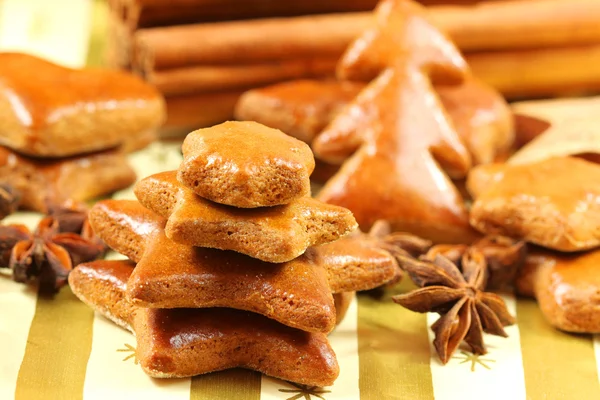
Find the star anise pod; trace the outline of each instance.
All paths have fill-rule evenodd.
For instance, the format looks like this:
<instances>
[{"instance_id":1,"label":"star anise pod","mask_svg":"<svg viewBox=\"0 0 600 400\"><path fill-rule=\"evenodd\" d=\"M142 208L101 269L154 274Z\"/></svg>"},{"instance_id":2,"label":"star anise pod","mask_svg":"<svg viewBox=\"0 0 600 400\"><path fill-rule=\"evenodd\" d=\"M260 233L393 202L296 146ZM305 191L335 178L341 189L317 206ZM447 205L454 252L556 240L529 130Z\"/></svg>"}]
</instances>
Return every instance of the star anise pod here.
<instances>
[{"instance_id":1,"label":"star anise pod","mask_svg":"<svg viewBox=\"0 0 600 400\"><path fill-rule=\"evenodd\" d=\"M46 217L41 220L33 233L9 226L2 227L2 231L10 233L11 228L14 234L20 235L18 240L12 247L8 264L13 271L13 279L18 282L28 282L38 277L41 290L54 292L65 284L69 273L79 263L93 260L99 257L104 251L104 247L75 233L60 233L57 219ZM8 247L15 240L15 236L8 235L2 238L1 246Z\"/></svg>"},{"instance_id":2,"label":"star anise pod","mask_svg":"<svg viewBox=\"0 0 600 400\"><path fill-rule=\"evenodd\" d=\"M433 261L437 255L442 255L449 259L462 270L461 260L466 251L470 248L476 249L483 253L486 260L489 277L485 289L488 290L496 290L501 289L507 285L513 283L519 269L525 261L527 254L527 250L526 243L521 240L516 240L509 237L498 235L490 235L479 240L470 246L464 245L438 245L431 247L423 258Z\"/></svg>"},{"instance_id":3,"label":"star anise pod","mask_svg":"<svg viewBox=\"0 0 600 400\"><path fill-rule=\"evenodd\" d=\"M21 195L20 191L19 191L9 184L4 183L0 185L0 220L7 216L16 211L19 205L21 199Z\"/></svg>"},{"instance_id":4,"label":"star anise pod","mask_svg":"<svg viewBox=\"0 0 600 400\"><path fill-rule=\"evenodd\" d=\"M88 209L85 204L71 200L69 200L59 205L48 205L48 215L58 221L59 232L63 233L66 232L78 233L82 231L84 223L87 219Z\"/></svg>"},{"instance_id":5,"label":"star anise pod","mask_svg":"<svg viewBox=\"0 0 600 400\"><path fill-rule=\"evenodd\" d=\"M392 232L391 226L386 220L378 220L373 225L368 233L360 233L363 237L365 241L369 242L371 246L378 248L387 252L396 259L400 257L416 257L426 252L433 244L429 241L408 233L398 232ZM403 270L399 267L396 275L393 280L387 283L386 286L392 285L400 281L403 275Z\"/></svg>"},{"instance_id":6,"label":"star anise pod","mask_svg":"<svg viewBox=\"0 0 600 400\"><path fill-rule=\"evenodd\" d=\"M484 254L475 248L468 248L461 257L462 271L449 259L438 253L432 261L425 259L419 260L409 257L403 257L400 261L403 268L420 288L406 294L394 296L393 301L415 312L437 312L441 316L431 327L435 334L434 345L441 361L445 364L463 340L470 346L474 354L485 354L486 350L483 339L483 332L504 337L508 337L503 327L514 323L515 319L510 315L502 298L496 294L483 291L487 278L487 266Z\"/></svg>"},{"instance_id":7,"label":"star anise pod","mask_svg":"<svg viewBox=\"0 0 600 400\"><path fill-rule=\"evenodd\" d=\"M31 234L29 230L26 226L14 224L12 225L0 225L0 268L9 268L12 249L20 241L29 239Z\"/></svg>"}]
</instances>

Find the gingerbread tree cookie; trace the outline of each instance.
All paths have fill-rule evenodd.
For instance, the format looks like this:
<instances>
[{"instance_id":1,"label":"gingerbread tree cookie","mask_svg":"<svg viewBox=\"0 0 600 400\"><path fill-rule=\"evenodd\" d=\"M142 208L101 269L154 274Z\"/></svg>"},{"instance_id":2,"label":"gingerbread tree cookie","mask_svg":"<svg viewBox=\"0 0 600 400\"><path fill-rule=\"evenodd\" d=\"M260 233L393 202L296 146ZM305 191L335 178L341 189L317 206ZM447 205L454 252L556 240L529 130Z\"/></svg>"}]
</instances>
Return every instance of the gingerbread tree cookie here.
<instances>
[{"instance_id":1,"label":"gingerbread tree cookie","mask_svg":"<svg viewBox=\"0 0 600 400\"><path fill-rule=\"evenodd\" d=\"M464 177L472 164L469 154L452 125L431 84L460 83L468 73L466 64L453 44L428 21L422 8L413 2L388 0L381 3L376 10L377 24L351 45L339 64L338 75L342 78L361 80L373 79L352 103L337 116L313 144L316 155L326 161L339 162L352 155L319 194L319 200L351 209L362 228L368 228L376 219L386 219L392 223L394 230L408 231L436 241L451 242L463 242L473 239L473 233L468 223L468 215L460 195L446 174L456 178Z\"/></svg>"}]
</instances>

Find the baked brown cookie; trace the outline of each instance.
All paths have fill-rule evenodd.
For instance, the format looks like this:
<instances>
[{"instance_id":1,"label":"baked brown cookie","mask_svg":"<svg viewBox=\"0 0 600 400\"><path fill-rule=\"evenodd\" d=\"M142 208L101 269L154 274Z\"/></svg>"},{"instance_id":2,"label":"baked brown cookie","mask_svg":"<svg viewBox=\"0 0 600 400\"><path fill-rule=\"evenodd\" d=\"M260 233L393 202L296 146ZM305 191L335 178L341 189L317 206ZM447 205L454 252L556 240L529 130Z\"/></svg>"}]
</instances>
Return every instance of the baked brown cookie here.
<instances>
[{"instance_id":1,"label":"baked brown cookie","mask_svg":"<svg viewBox=\"0 0 600 400\"><path fill-rule=\"evenodd\" d=\"M318 265L322 266L326 272L330 289L333 293L362 290L367 290L381 285L395 278L397 273L397 264L393 256L386 252L363 243L358 237L352 236L327 244L310 248L310 257L314 257ZM142 260L147 250L148 238L161 231L166 221L146 208L136 201L116 200L104 200L93 206L89 213L90 222L97 235L106 242L108 246L118 252L123 254L135 262ZM251 264L260 262L232 252L210 250L219 254L228 254L232 256L250 260ZM196 277L188 275L185 279L191 282L198 281ZM183 277L175 275L171 279L182 279ZM273 268L278 264L265 264ZM175 282L168 281L169 285Z\"/></svg>"},{"instance_id":2,"label":"baked brown cookie","mask_svg":"<svg viewBox=\"0 0 600 400\"><path fill-rule=\"evenodd\" d=\"M127 278L127 273L133 271L131 263L124 261L99 261L80 265L70 274L69 281L74 293L84 302L110 319L128 327L135 333L137 341L136 355L144 371L150 376L159 378L186 377L237 367L249 368L282 379L308 385L322 386L331 385L340 372L335 355L324 334L304 332L281 324L254 313L224 308L198 309L149 309L132 306L126 299L124 283Z\"/></svg>"},{"instance_id":3,"label":"baked brown cookie","mask_svg":"<svg viewBox=\"0 0 600 400\"><path fill-rule=\"evenodd\" d=\"M129 280L127 294L133 303L142 307L163 308L194 308L227 307L250 311L264 315L286 325L306 331L328 333L334 328L335 320L334 304L324 268L316 262L310 252L288 262L279 264L266 263L238 253L178 244L170 240L160 230L146 238L146 249Z\"/></svg>"},{"instance_id":4,"label":"baked brown cookie","mask_svg":"<svg viewBox=\"0 0 600 400\"><path fill-rule=\"evenodd\" d=\"M226 122L219 125L195 131L186 136L182 147L184 159L178 171L178 179L198 195L215 202L241 208L251 208L286 204L296 199L310 195L310 186L309 177L315 165L311 150L306 144L279 131L254 122Z\"/></svg>"},{"instance_id":5,"label":"baked brown cookie","mask_svg":"<svg viewBox=\"0 0 600 400\"><path fill-rule=\"evenodd\" d=\"M468 76L468 67L451 41L428 21L426 11L414 2L384 0L378 4L375 14L376 24L350 46L338 65L338 76L344 79L371 81L343 112L339 114L313 142L313 148L317 157L329 162L344 162L338 173L328 181L318 195L319 200L351 209L362 230L369 230L375 221L382 219L389 221L394 231L409 232L436 242L449 243L469 243L477 236L469 225L467 209L460 194L449 178L463 178L471 167L471 156L462 142L432 85L459 84Z\"/></svg>"},{"instance_id":6,"label":"baked brown cookie","mask_svg":"<svg viewBox=\"0 0 600 400\"><path fill-rule=\"evenodd\" d=\"M296 80L250 90L241 97L236 106L236 119L252 120L280 130L309 144L318 136L335 117L339 113L364 89L365 84L357 82L338 81ZM471 154L474 165L491 162L508 153L515 140L512 113L502 96L494 89L470 75L461 85L435 86L441 102L457 131Z\"/></svg>"},{"instance_id":7,"label":"baked brown cookie","mask_svg":"<svg viewBox=\"0 0 600 400\"><path fill-rule=\"evenodd\" d=\"M62 204L69 199L76 201L84 201L108 194L127 187L135 182L136 177L134 172L127 162L125 155L120 151L112 150L55 160L42 160L20 155L0 145L0 184L9 184L21 193L20 208L46 213L51 209Z\"/></svg>"},{"instance_id":8,"label":"baked brown cookie","mask_svg":"<svg viewBox=\"0 0 600 400\"><path fill-rule=\"evenodd\" d=\"M235 116L237 120L251 120L282 131L310 145L314 139L326 126L363 88L364 84L356 82L342 82L334 80L319 81L315 80L296 80L250 90L243 94L236 105Z\"/></svg>"},{"instance_id":9,"label":"baked brown cookie","mask_svg":"<svg viewBox=\"0 0 600 400\"><path fill-rule=\"evenodd\" d=\"M334 302L336 310L336 326L342 322L346 315L355 296L355 292L340 292L333 295Z\"/></svg>"},{"instance_id":10,"label":"baked brown cookie","mask_svg":"<svg viewBox=\"0 0 600 400\"><path fill-rule=\"evenodd\" d=\"M516 283L520 294L533 295L537 300L541 310L548 322L557 328L568 332L587 333L600 333L600 250L574 255L562 254L539 250L531 255L529 261L521 271Z\"/></svg>"},{"instance_id":11,"label":"baked brown cookie","mask_svg":"<svg viewBox=\"0 0 600 400\"><path fill-rule=\"evenodd\" d=\"M515 132L512 112L503 96L490 86L474 77L468 76L461 85L438 85L435 89L445 110L450 118L454 127L470 153L473 165L488 164L508 155L515 141Z\"/></svg>"},{"instance_id":12,"label":"baked brown cookie","mask_svg":"<svg viewBox=\"0 0 600 400\"><path fill-rule=\"evenodd\" d=\"M15 53L0 53L0 140L0 144L27 155L39 157L63 157L109 149L121 145L128 151L143 147L156 138L156 130L165 118L165 104L158 91L137 77L120 71L93 69L76 70L63 67L30 55Z\"/></svg>"},{"instance_id":13,"label":"baked brown cookie","mask_svg":"<svg viewBox=\"0 0 600 400\"><path fill-rule=\"evenodd\" d=\"M230 307L259 313L289 326L312 332L330 332L335 324L335 309L324 268L315 262L314 256L309 253L283 264L270 264L238 253L178 244L168 239L159 227L144 237L144 251L137 260L137 265L128 282L127 294L132 303L142 307L163 308L186 308ZM105 235L107 228L101 221L98 208L94 207L90 213L90 222L100 238L106 238L107 244L119 252L119 248Z\"/></svg>"},{"instance_id":14,"label":"baked brown cookie","mask_svg":"<svg viewBox=\"0 0 600 400\"><path fill-rule=\"evenodd\" d=\"M551 159L526 165L484 166L477 167L471 174L476 183L467 185L474 188L475 201L471 209L470 222L478 230L487 234L499 234L520 238L547 248L563 251L577 251L591 249L600 246L600 165L576 158L564 157Z\"/></svg>"},{"instance_id":15,"label":"baked brown cookie","mask_svg":"<svg viewBox=\"0 0 600 400\"><path fill-rule=\"evenodd\" d=\"M333 241L355 229L357 225L350 211L341 207L325 204L309 197L301 197L286 205L248 209L242 209L223 205L201 198L176 180L176 170L153 175L142 180L136 184L134 191L141 204L160 215L168 219L165 229L166 235L175 242L196 246L215 248L223 250L233 250L267 262L287 262L304 253L308 247Z\"/></svg>"},{"instance_id":16,"label":"baked brown cookie","mask_svg":"<svg viewBox=\"0 0 600 400\"><path fill-rule=\"evenodd\" d=\"M325 334L306 332L286 326L254 313L226 308L191 309L151 309L141 308L136 312L133 324L138 343L136 353L143 369L149 376L160 378L187 377L237 367L242 367L259 371L270 376L307 385L322 386L332 385L339 373L339 367L334 353Z\"/></svg>"},{"instance_id":17,"label":"baked brown cookie","mask_svg":"<svg viewBox=\"0 0 600 400\"><path fill-rule=\"evenodd\" d=\"M82 301L96 311L118 325L133 332L132 323L134 314L137 309L126 297L127 282L136 265L128 260L99 260L91 262L79 264L68 276L69 285L74 294Z\"/></svg>"},{"instance_id":18,"label":"baked brown cookie","mask_svg":"<svg viewBox=\"0 0 600 400\"><path fill-rule=\"evenodd\" d=\"M398 282L401 278L401 271L394 256L389 252L378 245L376 241L363 234L358 233L325 245L316 247L316 253L319 258L318 262L326 267L329 282L332 292L336 293L368 290L380 286L382 282ZM336 266L343 266L342 269Z\"/></svg>"},{"instance_id":19,"label":"baked brown cookie","mask_svg":"<svg viewBox=\"0 0 600 400\"><path fill-rule=\"evenodd\" d=\"M521 296L535 298L535 289L536 275L540 265L547 263L554 263L553 253L544 250L535 246L529 246L530 248L523 264L518 270L514 282L516 293Z\"/></svg>"}]
</instances>

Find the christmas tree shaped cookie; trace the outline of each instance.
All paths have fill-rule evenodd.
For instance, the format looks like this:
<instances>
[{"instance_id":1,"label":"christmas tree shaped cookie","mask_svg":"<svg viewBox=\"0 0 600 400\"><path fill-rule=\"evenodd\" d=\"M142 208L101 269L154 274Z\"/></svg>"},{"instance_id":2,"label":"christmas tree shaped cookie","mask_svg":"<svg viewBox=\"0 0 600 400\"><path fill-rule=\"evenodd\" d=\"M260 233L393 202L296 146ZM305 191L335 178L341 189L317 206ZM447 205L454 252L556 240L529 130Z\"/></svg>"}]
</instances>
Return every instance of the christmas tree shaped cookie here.
<instances>
[{"instance_id":1,"label":"christmas tree shaped cookie","mask_svg":"<svg viewBox=\"0 0 600 400\"><path fill-rule=\"evenodd\" d=\"M387 0L380 3L376 11L377 23L349 48L338 65L338 75L343 79L372 80L350 105L336 117L313 143L313 148L318 157L332 163L345 160L340 170L325 186L318 196L320 200L351 209L362 229L367 229L378 219L387 219L395 230L411 232L435 241L462 242L471 240L474 234L469 225L467 212L460 194L449 178L464 178L471 165L470 156L448 117L432 84L458 84L469 74L465 61L451 42L427 20L424 10L414 2Z\"/></svg>"}]
</instances>

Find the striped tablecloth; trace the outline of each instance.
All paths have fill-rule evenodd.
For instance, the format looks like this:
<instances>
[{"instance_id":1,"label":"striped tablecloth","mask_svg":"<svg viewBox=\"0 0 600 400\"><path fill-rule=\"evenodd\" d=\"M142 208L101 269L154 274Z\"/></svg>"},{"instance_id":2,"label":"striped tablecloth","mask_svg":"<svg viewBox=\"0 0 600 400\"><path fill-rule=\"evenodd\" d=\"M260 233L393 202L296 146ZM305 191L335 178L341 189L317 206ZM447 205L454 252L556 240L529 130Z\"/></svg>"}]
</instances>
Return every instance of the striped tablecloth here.
<instances>
[{"instance_id":1,"label":"striped tablecloth","mask_svg":"<svg viewBox=\"0 0 600 400\"><path fill-rule=\"evenodd\" d=\"M412 313L390 302L391 293L379 301L362 295L352 305L343 323L330 337L341 367L341 374L333 387L318 389L304 388L244 370L231 370L188 379L156 380L147 377L136 363L134 337L93 312L65 288L53 299L38 297L35 290L13 282L8 275L0 271L0 399L103 399L212 399L433 399L600 399L599 369L600 361L600 337L561 333L547 324L534 301L505 295L510 311L518 317L518 325L507 328L510 338L486 337L490 354L478 357L462 348L445 367L440 364L431 346L432 334L428 327L437 316ZM0 50L20 50L48 57L62 64L77 67L87 64L98 64L101 57L105 9L101 0L0 0ZM180 161L178 144L156 144L130 157L140 177L177 167ZM6 221L35 225L40 215L17 213ZM118 198L132 198L131 190L117 193ZM399 293L408 289L408 284L404 283L396 289Z\"/></svg>"},{"instance_id":2,"label":"striped tablecloth","mask_svg":"<svg viewBox=\"0 0 600 400\"><path fill-rule=\"evenodd\" d=\"M600 338L584 335L571 335L557 331L547 324L534 301L505 294L510 311L518 317L518 324L507 329L510 338L486 337L490 353L484 356L473 356L466 348L460 349L445 367L440 364L431 344L432 334L428 328L437 316L412 313L391 302L389 292L381 301L359 295L343 323L330 337L341 368L341 373L334 386L321 389L304 388L244 370L231 370L188 379L157 380L147 377L136 363L134 336L96 314L65 288L54 298L37 297L36 290L13 282L7 274L0 276L0 400L15 396L19 399L170 399L418 399L600 399L599 369L600 361ZM180 160L179 143L156 144L130 157L139 177L178 167ZM17 212L6 222L21 222L34 227L40 215ZM132 198L131 190L116 193L116 198ZM401 292L410 288L406 281L394 291Z\"/></svg>"}]
</instances>

